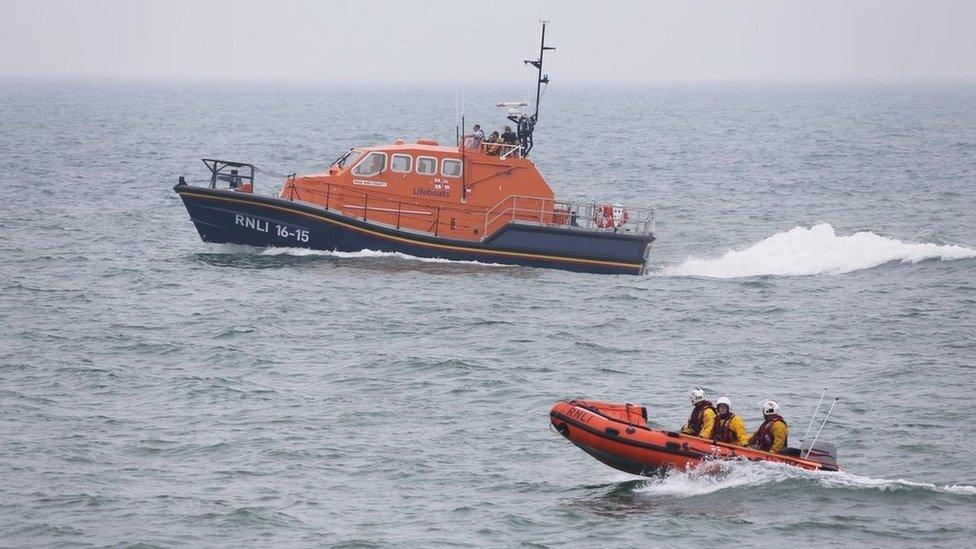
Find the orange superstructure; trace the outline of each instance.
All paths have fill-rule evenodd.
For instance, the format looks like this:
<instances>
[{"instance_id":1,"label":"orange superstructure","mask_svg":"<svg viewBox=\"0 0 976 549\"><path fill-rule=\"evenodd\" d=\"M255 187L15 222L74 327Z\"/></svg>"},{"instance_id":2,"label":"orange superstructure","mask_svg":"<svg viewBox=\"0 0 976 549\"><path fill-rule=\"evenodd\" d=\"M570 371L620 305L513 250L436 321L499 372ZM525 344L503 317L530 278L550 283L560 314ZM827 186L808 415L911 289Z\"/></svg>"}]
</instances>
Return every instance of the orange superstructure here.
<instances>
[{"instance_id":1,"label":"orange superstructure","mask_svg":"<svg viewBox=\"0 0 976 549\"><path fill-rule=\"evenodd\" d=\"M531 160L519 157L515 147L511 148L512 154L495 156L487 154L484 147L473 149L440 146L430 139L409 143L399 140L393 145L355 148L341 157L324 173L300 176L288 179L280 194L282 198L313 203L348 215L405 229L465 240L479 241L514 219L545 224L568 221L559 217L552 191Z\"/></svg>"}]
</instances>

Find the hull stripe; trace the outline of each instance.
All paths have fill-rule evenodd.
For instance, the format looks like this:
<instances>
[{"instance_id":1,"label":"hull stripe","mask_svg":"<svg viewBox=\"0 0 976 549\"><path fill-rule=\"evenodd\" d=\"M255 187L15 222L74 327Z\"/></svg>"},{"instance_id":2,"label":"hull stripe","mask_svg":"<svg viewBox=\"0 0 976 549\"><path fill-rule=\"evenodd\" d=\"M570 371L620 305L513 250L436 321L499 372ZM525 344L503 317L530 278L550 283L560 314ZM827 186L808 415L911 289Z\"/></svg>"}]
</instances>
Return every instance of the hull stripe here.
<instances>
[{"instance_id":1,"label":"hull stripe","mask_svg":"<svg viewBox=\"0 0 976 549\"><path fill-rule=\"evenodd\" d=\"M343 226L347 228L381 238L420 246L490 255L492 254L576 263L615 266L640 270L643 265L639 264L603 260L585 259L518 252L513 252L434 243L427 242L391 235L350 224L322 215L299 211L293 209L252 201L200 194L184 191L177 191L182 195L188 195L200 199L221 201L245 204L272 209L325 221L332 224Z\"/></svg>"}]
</instances>

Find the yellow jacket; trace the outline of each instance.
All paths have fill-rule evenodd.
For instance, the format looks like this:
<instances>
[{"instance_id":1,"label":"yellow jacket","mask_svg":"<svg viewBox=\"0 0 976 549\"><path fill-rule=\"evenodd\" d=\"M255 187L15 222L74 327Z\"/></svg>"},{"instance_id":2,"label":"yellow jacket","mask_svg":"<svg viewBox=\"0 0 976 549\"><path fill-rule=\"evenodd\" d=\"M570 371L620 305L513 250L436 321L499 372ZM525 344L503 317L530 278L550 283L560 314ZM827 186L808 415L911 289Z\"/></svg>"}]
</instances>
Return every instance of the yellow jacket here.
<instances>
[{"instance_id":1,"label":"yellow jacket","mask_svg":"<svg viewBox=\"0 0 976 549\"><path fill-rule=\"evenodd\" d=\"M786 447L788 439L788 426L785 421L781 417L777 416L770 420L769 431L769 437L772 439L770 448L766 451L777 453ZM765 421L750 439L750 444L762 450L763 441L759 439L766 424Z\"/></svg>"},{"instance_id":2,"label":"yellow jacket","mask_svg":"<svg viewBox=\"0 0 976 549\"><path fill-rule=\"evenodd\" d=\"M741 417L731 412L729 417L724 418L717 416L715 420L712 436L715 440L741 446L747 446L749 441L749 437L746 431L746 427Z\"/></svg>"},{"instance_id":3,"label":"yellow jacket","mask_svg":"<svg viewBox=\"0 0 976 549\"><path fill-rule=\"evenodd\" d=\"M697 436L704 438L711 438L711 436L715 420L715 411L710 407L705 407L702 411L702 424L701 428L698 432L694 432L687 423L682 428L680 433Z\"/></svg>"},{"instance_id":4,"label":"yellow jacket","mask_svg":"<svg viewBox=\"0 0 976 549\"><path fill-rule=\"evenodd\" d=\"M777 453L786 447L788 432L788 427L784 421L776 421L771 425L770 429L773 436L773 443L769 451L775 453Z\"/></svg>"}]
</instances>

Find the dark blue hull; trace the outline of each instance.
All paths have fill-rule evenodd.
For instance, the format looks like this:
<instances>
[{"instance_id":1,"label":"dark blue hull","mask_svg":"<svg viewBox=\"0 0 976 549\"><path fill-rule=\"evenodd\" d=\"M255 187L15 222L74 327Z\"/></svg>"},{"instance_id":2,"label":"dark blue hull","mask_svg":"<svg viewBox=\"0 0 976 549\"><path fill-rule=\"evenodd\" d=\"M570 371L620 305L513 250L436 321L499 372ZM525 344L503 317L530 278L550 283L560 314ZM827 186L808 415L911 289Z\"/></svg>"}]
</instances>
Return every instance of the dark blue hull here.
<instances>
[{"instance_id":1,"label":"dark blue hull","mask_svg":"<svg viewBox=\"0 0 976 549\"><path fill-rule=\"evenodd\" d=\"M196 187L181 184L173 188L181 197L203 241L267 247L294 247L328 251L355 252L365 250L402 253L418 257L517 265L604 274L643 274L653 236L587 231L511 223L481 242L455 240L401 230L360 220L313 205L277 198L225 190Z\"/></svg>"}]
</instances>

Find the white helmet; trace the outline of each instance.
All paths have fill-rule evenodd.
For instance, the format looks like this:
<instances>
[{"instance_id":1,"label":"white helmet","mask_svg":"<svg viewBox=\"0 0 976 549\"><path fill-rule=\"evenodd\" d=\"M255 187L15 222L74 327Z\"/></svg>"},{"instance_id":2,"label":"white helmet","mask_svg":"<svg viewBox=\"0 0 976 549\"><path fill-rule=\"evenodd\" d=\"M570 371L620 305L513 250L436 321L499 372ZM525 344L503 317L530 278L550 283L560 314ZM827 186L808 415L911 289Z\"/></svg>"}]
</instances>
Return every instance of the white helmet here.
<instances>
[{"instance_id":1,"label":"white helmet","mask_svg":"<svg viewBox=\"0 0 976 549\"><path fill-rule=\"evenodd\" d=\"M690 394L691 403L696 404L706 399L706 395L704 391L700 388L694 388Z\"/></svg>"},{"instance_id":2,"label":"white helmet","mask_svg":"<svg viewBox=\"0 0 976 549\"><path fill-rule=\"evenodd\" d=\"M731 404L730 400L726 397L720 397L716 402L715 404L716 408L722 404L726 405L731 411Z\"/></svg>"},{"instance_id":3,"label":"white helmet","mask_svg":"<svg viewBox=\"0 0 976 549\"><path fill-rule=\"evenodd\" d=\"M766 400L762 405L762 411L764 415L777 414L779 410L780 406L777 401L773 400Z\"/></svg>"}]
</instances>

